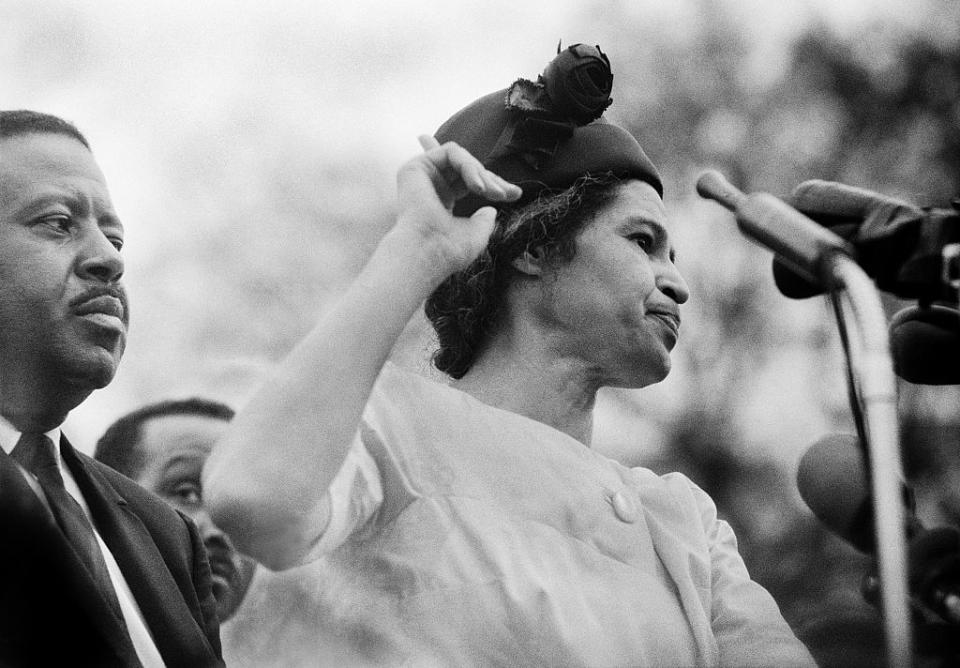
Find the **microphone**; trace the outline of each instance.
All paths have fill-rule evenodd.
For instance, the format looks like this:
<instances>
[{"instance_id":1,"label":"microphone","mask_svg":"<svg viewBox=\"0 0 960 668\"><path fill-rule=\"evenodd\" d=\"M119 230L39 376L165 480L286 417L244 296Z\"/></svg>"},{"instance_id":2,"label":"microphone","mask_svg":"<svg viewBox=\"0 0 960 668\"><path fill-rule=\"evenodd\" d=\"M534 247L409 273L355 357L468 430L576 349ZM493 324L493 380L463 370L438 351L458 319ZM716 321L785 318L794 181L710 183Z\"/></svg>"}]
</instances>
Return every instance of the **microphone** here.
<instances>
[{"instance_id":1,"label":"microphone","mask_svg":"<svg viewBox=\"0 0 960 668\"><path fill-rule=\"evenodd\" d=\"M867 227L867 220L872 217L875 221L870 226L873 233L897 237L897 241L891 240L892 249L884 251L886 255L902 254L913 248L913 240L898 238L904 234L902 222L896 230L889 229L892 221L922 219L922 211L908 203L873 191L840 183L821 180L808 180L798 185L787 199L793 206L818 223L826 227L845 240L853 242L858 251L862 250L857 244L862 228ZM792 272L781 263L774 260L774 278L778 287L785 296L800 299L821 294L826 290L819 283L808 281ZM862 256L859 262L869 275L875 277L877 268L872 271L865 266ZM877 251L868 254L875 256Z\"/></svg>"},{"instance_id":2,"label":"microphone","mask_svg":"<svg viewBox=\"0 0 960 668\"><path fill-rule=\"evenodd\" d=\"M864 458L857 437L850 435L838 434L824 437L810 447L802 457L798 468L797 481L801 497L814 514L826 527L862 552L875 553L873 505L864 465ZM913 512L910 490L904 485L907 537L910 544L910 561L909 578L914 597L951 624L960 624L960 533L953 529L942 528L930 530L925 529Z\"/></svg>"},{"instance_id":3,"label":"microphone","mask_svg":"<svg viewBox=\"0 0 960 668\"><path fill-rule=\"evenodd\" d=\"M891 351L896 375L912 383L934 385L960 384L960 313L955 309L937 305L927 307L915 306L903 309L894 315L889 326Z\"/></svg>"},{"instance_id":4,"label":"microphone","mask_svg":"<svg viewBox=\"0 0 960 668\"><path fill-rule=\"evenodd\" d=\"M956 209L921 208L902 200L868 190L834 182L811 180L797 185L788 201L798 210L852 244L859 264L881 290L908 299L941 300L957 300L942 280L942 251L946 245L960 241L960 228ZM775 259L773 269L775 283L785 296L801 299L824 293L826 287L792 271L790 267Z\"/></svg>"},{"instance_id":5,"label":"microphone","mask_svg":"<svg viewBox=\"0 0 960 668\"><path fill-rule=\"evenodd\" d=\"M803 500L814 514L826 527L862 552L875 553L874 519L871 492L867 478L864 458L857 437L843 433L824 437L811 446L801 458L797 474L798 490ZM907 535L909 540L921 527L912 512L907 512ZM913 511L908 502L908 511ZM905 488L906 496L910 493Z\"/></svg>"},{"instance_id":6,"label":"microphone","mask_svg":"<svg viewBox=\"0 0 960 668\"><path fill-rule=\"evenodd\" d=\"M702 197L715 200L735 213L739 229L747 236L775 253L788 268L808 281L818 284L825 280L829 283L833 277L829 275L828 260L837 254L852 255L852 248L841 238L774 196L763 193L745 194L734 187L718 172L710 170L701 174L697 181L697 191Z\"/></svg>"},{"instance_id":7,"label":"microphone","mask_svg":"<svg viewBox=\"0 0 960 668\"><path fill-rule=\"evenodd\" d=\"M854 242L868 217L878 211L877 217L888 224L891 219L914 217L918 219L923 215L920 210L906 202L865 189L834 182L819 180L808 180L798 185L793 191L787 201L813 220L829 229L845 240ZM781 262L775 258L773 268L774 280L781 293L790 298L801 299L821 294L826 290L817 282L809 281L793 272ZM912 247L912 243L900 247L901 251ZM874 277L874 273L864 267L868 274Z\"/></svg>"}]
</instances>

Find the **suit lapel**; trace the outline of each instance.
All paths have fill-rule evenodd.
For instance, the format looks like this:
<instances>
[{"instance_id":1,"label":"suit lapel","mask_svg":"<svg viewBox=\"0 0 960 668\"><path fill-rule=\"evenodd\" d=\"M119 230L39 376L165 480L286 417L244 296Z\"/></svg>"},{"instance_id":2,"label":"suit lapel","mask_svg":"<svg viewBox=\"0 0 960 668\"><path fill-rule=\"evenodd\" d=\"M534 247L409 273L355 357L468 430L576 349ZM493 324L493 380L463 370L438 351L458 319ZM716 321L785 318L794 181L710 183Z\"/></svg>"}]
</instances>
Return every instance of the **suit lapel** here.
<instances>
[{"instance_id":1,"label":"suit lapel","mask_svg":"<svg viewBox=\"0 0 960 668\"><path fill-rule=\"evenodd\" d=\"M0 501L8 511L11 503L16 505L15 511L22 514L36 531L35 535L49 549L55 552L55 562L63 565L64 601L74 601L78 608L77 613L89 617L100 631L104 641L113 647L118 657L122 657L130 665L136 665L136 653L125 629L125 625L99 590L97 584L58 527L51 511L27 482L16 462L0 448Z\"/></svg>"},{"instance_id":2,"label":"suit lapel","mask_svg":"<svg viewBox=\"0 0 960 668\"><path fill-rule=\"evenodd\" d=\"M98 530L120 567L164 660L168 663L175 663L183 655L185 647L208 647L208 643L152 536L139 518L101 472L78 455L64 436L62 440L64 458L86 498Z\"/></svg>"}]
</instances>

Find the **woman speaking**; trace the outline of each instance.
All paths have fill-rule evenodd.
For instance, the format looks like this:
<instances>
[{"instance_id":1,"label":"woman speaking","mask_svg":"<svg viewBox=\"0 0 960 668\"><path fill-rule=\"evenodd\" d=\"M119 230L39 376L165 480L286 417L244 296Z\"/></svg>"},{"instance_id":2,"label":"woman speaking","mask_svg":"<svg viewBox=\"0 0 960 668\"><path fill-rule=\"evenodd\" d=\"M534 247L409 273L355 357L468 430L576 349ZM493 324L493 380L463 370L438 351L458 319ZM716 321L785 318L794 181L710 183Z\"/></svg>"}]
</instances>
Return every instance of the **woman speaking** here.
<instances>
[{"instance_id":1,"label":"woman speaking","mask_svg":"<svg viewBox=\"0 0 960 668\"><path fill-rule=\"evenodd\" d=\"M708 496L684 476L622 466L590 449L596 393L603 387L641 388L666 377L689 291L676 266L659 174L634 137L601 116L609 105L612 80L609 61L599 48L578 44L559 53L536 81L523 79L468 106L449 119L398 174L399 216L353 284L235 419L232 430L209 459L205 484L214 517L250 555L277 570L326 556L346 565L385 602L384 622L425 653L423 657L439 665L570 666L814 665L810 656L785 623L772 597L748 576L733 535ZM445 386L386 362L405 324L423 302L440 341L434 364L452 378Z\"/></svg>"}]
</instances>

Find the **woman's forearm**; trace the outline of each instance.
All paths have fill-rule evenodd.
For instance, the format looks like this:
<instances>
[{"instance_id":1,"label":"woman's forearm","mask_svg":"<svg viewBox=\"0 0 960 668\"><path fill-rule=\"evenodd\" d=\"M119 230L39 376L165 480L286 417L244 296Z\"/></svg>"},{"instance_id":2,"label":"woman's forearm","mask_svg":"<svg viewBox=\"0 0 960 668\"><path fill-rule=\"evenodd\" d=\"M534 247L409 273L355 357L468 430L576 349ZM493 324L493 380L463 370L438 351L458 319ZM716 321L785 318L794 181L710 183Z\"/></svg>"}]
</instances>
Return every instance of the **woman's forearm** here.
<instances>
[{"instance_id":1,"label":"woman's forearm","mask_svg":"<svg viewBox=\"0 0 960 668\"><path fill-rule=\"evenodd\" d=\"M322 496L342 464L378 374L407 322L430 292L448 273L429 242L412 231L396 228L385 237L357 279L236 416L231 427L208 461L205 470L205 494L215 522L237 538L240 548L263 561L281 566L299 558L324 527L326 518L317 514Z\"/></svg>"}]
</instances>

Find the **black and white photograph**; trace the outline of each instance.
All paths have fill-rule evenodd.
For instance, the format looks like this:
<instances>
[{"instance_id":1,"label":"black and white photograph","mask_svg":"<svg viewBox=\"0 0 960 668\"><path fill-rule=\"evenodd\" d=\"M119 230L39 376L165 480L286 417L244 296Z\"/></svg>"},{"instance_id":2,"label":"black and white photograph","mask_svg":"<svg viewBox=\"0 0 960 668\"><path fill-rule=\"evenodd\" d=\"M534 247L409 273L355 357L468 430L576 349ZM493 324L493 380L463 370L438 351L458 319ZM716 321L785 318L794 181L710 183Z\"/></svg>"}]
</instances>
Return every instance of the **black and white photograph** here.
<instances>
[{"instance_id":1,"label":"black and white photograph","mask_svg":"<svg viewBox=\"0 0 960 668\"><path fill-rule=\"evenodd\" d=\"M960 7L952 0L514 0L280 1L0 0L0 668L586 667L937 668L960 665Z\"/></svg>"}]
</instances>

